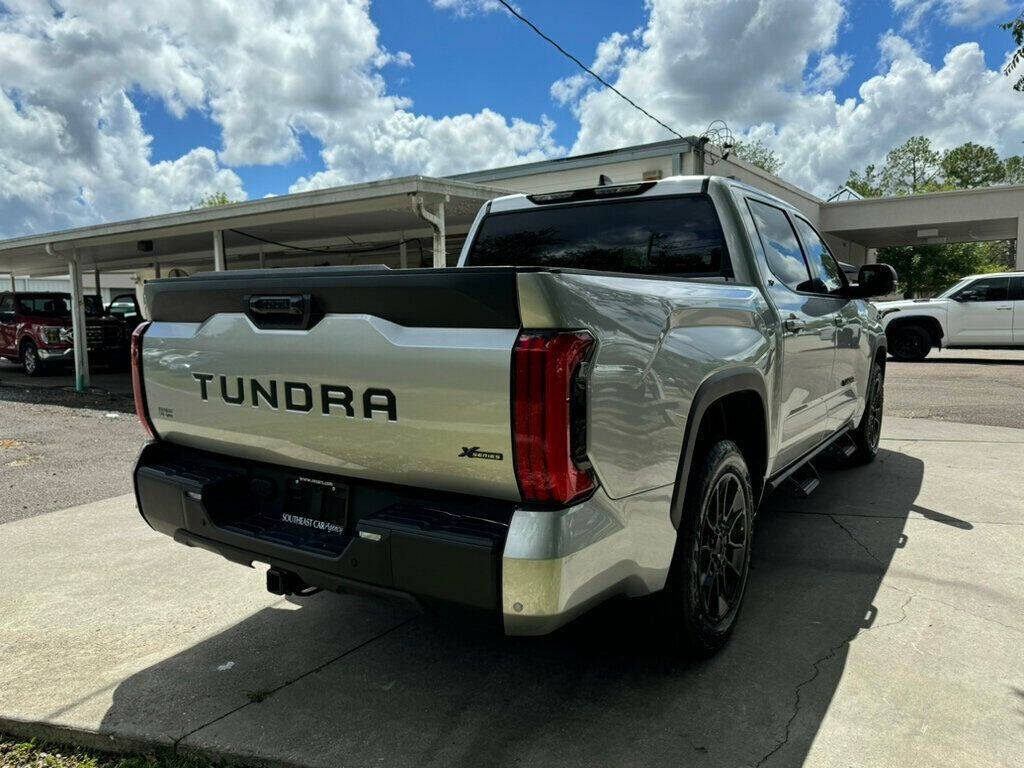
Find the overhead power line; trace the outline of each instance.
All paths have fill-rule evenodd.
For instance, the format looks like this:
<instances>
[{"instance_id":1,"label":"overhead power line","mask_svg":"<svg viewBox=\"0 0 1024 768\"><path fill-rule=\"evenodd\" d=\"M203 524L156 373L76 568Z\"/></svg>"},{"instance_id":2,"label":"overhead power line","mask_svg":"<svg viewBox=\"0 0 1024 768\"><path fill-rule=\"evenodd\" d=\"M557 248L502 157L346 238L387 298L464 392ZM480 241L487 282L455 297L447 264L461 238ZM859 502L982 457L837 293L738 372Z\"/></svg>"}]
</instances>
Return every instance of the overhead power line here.
<instances>
[{"instance_id":1,"label":"overhead power line","mask_svg":"<svg viewBox=\"0 0 1024 768\"><path fill-rule=\"evenodd\" d=\"M687 139L683 135L653 115L619 90L587 66L575 56L568 52L554 40L543 32L532 22L524 16L505 0L498 0L510 13L533 30L538 35L554 47L562 54L575 63L578 67L640 112L680 139Z\"/></svg>"}]
</instances>

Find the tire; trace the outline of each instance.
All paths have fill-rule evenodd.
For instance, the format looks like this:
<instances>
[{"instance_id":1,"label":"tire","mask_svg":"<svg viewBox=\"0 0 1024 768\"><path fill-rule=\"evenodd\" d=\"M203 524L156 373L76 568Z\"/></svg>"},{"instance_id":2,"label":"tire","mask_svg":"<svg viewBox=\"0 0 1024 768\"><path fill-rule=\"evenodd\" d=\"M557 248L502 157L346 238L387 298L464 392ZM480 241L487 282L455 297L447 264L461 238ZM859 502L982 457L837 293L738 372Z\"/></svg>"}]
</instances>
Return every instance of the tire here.
<instances>
[{"instance_id":1,"label":"tire","mask_svg":"<svg viewBox=\"0 0 1024 768\"><path fill-rule=\"evenodd\" d=\"M931 338L926 329L919 325L904 325L893 331L888 337L889 345L889 352L897 361L912 362L923 360L929 352L932 346Z\"/></svg>"},{"instance_id":2,"label":"tire","mask_svg":"<svg viewBox=\"0 0 1024 768\"><path fill-rule=\"evenodd\" d=\"M673 650L686 656L705 657L715 653L725 645L737 621L749 573L753 531L754 499L748 468L736 444L729 440L722 440L712 444L691 476L677 538L675 554L662 600L662 608Z\"/></svg>"},{"instance_id":3,"label":"tire","mask_svg":"<svg viewBox=\"0 0 1024 768\"><path fill-rule=\"evenodd\" d=\"M37 377L42 375L44 366L39 357L38 350L34 342L30 340L27 340L22 343L20 360L24 371L29 377Z\"/></svg>"},{"instance_id":4,"label":"tire","mask_svg":"<svg viewBox=\"0 0 1024 768\"><path fill-rule=\"evenodd\" d=\"M878 453L884 408L884 372L878 362L874 361L870 370L868 382L865 409L859 424L850 434L856 446L855 452L848 457L838 459L837 465L847 467L859 466L872 462Z\"/></svg>"}]
</instances>

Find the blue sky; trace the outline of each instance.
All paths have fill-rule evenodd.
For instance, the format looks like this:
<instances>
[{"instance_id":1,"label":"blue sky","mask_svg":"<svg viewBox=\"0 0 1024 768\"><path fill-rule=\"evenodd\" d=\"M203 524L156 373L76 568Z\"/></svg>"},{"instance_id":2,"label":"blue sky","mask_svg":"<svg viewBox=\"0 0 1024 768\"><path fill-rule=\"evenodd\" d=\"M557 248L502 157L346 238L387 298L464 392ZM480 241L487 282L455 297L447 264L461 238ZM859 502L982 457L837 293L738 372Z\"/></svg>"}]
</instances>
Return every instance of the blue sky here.
<instances>
[{"instance_id":1,"label":"blue sky","mask_svg":"<svg viewBox=\"0 0 1024 768\"><path fill-rule=\"evenodd\" d=\"M606 91L581 78L575 66L491 0L252 0L242 14L231 0L52 0L0 0L0 236L186 208L213 191L244 199L412 173L439 175L660 140L670 136ZM725 119L739 138L763 140L783 158L782 177L824 196L858 169L916 133L930 136L940 150L970 140L993 145L1003 155L1024 151L1024 99L999 72L1012 41L997 23L1012 17L1023 0L518 0L517 7L560 43L683 134L697 133L713 119Z\"/></svg>"}]
</instances>

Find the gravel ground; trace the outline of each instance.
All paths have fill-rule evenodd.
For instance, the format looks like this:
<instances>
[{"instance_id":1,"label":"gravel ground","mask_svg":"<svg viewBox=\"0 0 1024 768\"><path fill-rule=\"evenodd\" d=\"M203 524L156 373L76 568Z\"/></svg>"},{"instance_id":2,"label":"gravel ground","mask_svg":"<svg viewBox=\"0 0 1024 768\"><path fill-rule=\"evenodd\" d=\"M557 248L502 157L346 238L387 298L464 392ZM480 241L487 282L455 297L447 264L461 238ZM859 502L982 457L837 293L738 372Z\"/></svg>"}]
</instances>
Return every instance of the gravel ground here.
<instances>
[{"instance_id":1,"label":"gravel ground","mask_svg":"<svg viewBox=\"0 0 1024 768\"><path fill-rule=\"evenodd\" d=\"M1024 349L1008 351L1000 350L933 350L924 361L916 363L900 363L890 360L887 365L886 396L886 414L911 418L924 418L983 425L1024 428Z\"/></svg>"},{"instance_id":2,"label":"gravel ground","mask_svg":"<svg viewBox=\"0 0 1024 768\"><path fill-rule=\"evenodd\" d=\"M135 416L132 401L123 397L95 394L81 396L61 390L26 389L0 386L0 523L32 516L131 492L130 470L144 441L143 432Z\"/></svg>"}]
</instances>

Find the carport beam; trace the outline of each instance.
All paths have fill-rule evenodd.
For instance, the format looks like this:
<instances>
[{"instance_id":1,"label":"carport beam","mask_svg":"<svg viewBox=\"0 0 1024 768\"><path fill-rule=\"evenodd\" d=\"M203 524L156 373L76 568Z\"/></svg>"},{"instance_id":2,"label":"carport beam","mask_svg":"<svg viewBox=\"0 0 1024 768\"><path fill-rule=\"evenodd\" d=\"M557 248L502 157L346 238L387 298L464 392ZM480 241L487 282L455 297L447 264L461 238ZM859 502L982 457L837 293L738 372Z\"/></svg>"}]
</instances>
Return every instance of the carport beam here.
<instances>
[{"instance_id":1,"label":"carport beam","mask_svg":"<svg viewBox=\"0 0 1024 768\"><path fill-rule=\"evenodd\" d=\"M77 250L68 258L70 286L71 291L73 344L75 371L75 388L77 392L83 392L89 388L90 384L87 341L87 332L85 318L81 270ZM47 245L47 251L52 250Z\"/></svg>"},{"instance_id":2,"label":"carport beam","mask_svg":"<svg viewBox=\"0 0 1024 768\"><path fill-rule=\"evenodd\" d=\"M1018 217L1017 226L1016 251L1016 270L1024 272L1024 212Z\"/></svg>"},{"instance_id":3,"label":"carport beam","mask_svg":"<svg viewBox=\"0 0 1024 768\"><path fill-rule=\"evenodd\" d=\"M226 271L226 259L223 230L215 230L213 233L214 255L214 271Z\"/></svg>"}]
</instances>

